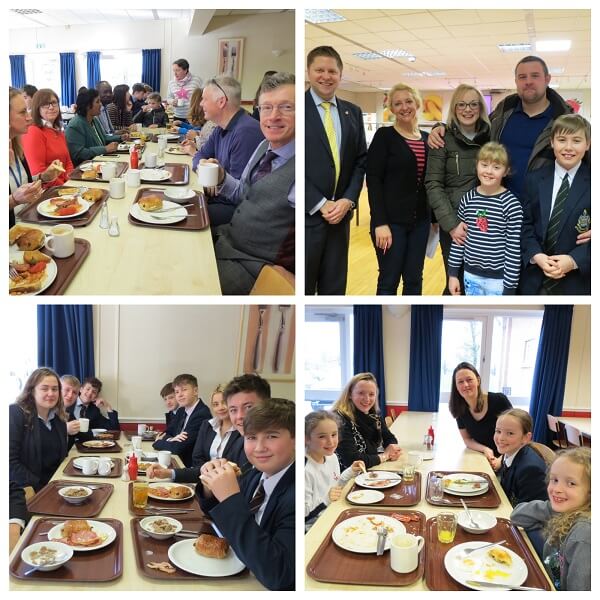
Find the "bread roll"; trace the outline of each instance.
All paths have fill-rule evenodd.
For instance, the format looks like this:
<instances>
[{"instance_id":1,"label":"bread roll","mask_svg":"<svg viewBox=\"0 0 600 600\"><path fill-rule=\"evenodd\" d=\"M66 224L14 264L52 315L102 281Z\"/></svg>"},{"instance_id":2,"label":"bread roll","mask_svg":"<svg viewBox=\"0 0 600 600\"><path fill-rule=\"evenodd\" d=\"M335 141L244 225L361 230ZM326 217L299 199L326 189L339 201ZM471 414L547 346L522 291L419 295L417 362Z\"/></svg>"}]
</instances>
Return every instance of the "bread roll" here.
<instances>
[{"instance_id":1,"label":"bread roll","mask_svg":"<svg viewBox=\"0 0 600 600\"><path fill-rule=\"evenodd\" d=\"M30 227L24 227L18 223L12 227L9 231L9 244L11 245L17 242L17 240L31 229Z\"/></svg>"},{"instance_id":2,"label":"bread roll","mask_svg":"<svg viewBox=\"0 0 600 600\"><path fill-rule=\"evenodd\" d=\"M193 545L197 553L203 556L220 559L226 558L229 548L229 544L225 539L209 534L201 534Z\"/></svg>"},{"instance_id":3,"label":"bread roll","mask_svg":"<svg viewBox=\"0 0 600 600\"><path fill-rule=\"evenodd\" d=\"M138 202L141 209L149 212L158 210L162 208L163 204L163 199L156 195L148 195L142 197Z\"/></svg>"},{"instance_id":4,"label":"bread roll","mask_svg":"<svg viewBox=\"0 0 600 600\"><path fill-rule=\"evenodd\" d=\"M169 489L169 496L172 498L180 499L188 497L190 493L188 488L184 486L175 486Z\"/></svg>"},{"instance_id":5,"label":"bread roll","mask_svg":"<svg viewBox=\"0 0 600 600\"><path fill-rule=\"evenodd\" d=\"M97 176L97 173L95 169L91 169L82 172L82 179L87 180L96 180Z\"/></svg>"},{"instance_id":6,"label":"bread roll","mask_svg":"<svg viewBox=\"0 0 600 600\"><path fill-rule=\"evenodd\" d=\"M43 246L45 242L45 235L43 231L38 229L29 228L24 234L19 237L17 241L17 245L20 250L35 250Z\"/></svg>"},{"instance_id":7,"label":"bread roll","mask_svg":"<svg viewBox=\"0 0 600 600\"><path fill-rule=\"evenodd\" d=\"M87 201L91 202L95 202L101 200L103 196L103 190L98 188L93 188L95 189L90 189L82 194L82 198Z\"/></svg>"}]
</instances>

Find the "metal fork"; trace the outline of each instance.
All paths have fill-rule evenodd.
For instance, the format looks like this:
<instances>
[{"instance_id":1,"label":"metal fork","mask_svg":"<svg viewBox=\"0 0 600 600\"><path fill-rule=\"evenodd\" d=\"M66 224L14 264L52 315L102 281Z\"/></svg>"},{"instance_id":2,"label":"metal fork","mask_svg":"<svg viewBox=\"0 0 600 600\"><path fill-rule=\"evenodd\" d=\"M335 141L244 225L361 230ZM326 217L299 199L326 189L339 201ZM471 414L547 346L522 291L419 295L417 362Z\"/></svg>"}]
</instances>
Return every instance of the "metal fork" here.
<instances>
[{"instance_id":1,"label":"metal fork","mask_svg":"<svg viewBox=\"0 0 600 600\"><path fill-rule=\"evenodd\" d=\"M22 278L21 277L17 270L9 263L9 278L14 281L18 281Z\"/></svg>"},{"instance_id":2,"label":"metal fork","mask_svg":"<svg viewBox=\"0 0 600 600\"><path fill-rule=\"evenodd\" d=\"M184 208L194 206L194 204L190 203L189 204L179 205L175 207L166 208L160 209L156 211L153 211L153 214L167 212L179 209L180 208Z\"/></svg>"},{"instance_id":3,"label":"metal fork","mask_svg":"<svg viewBox=\"0 0 600 600\"><path fill-rule=\"evenodd\" d=\"M502 545L506 543L506 540L500 540L502 541L487 544L485 545L473 548L469 548L462 551L464 555L469 555L473 552L477 551L494 546L497 546Z\"/></svg>"},{"instance_id":4,"label":"metal fork","mask_svg":"<svg viewBox=\"0 0 600 600\"><path fill-rule=\"evenodd\" d=\"M156 215L149 213L149 216L154 219L159 220L173 219L173 216L167 216L169 215L162 216ZM192 216L186 211L186 217L188 216Z\"/></svg>"}]
</instances>

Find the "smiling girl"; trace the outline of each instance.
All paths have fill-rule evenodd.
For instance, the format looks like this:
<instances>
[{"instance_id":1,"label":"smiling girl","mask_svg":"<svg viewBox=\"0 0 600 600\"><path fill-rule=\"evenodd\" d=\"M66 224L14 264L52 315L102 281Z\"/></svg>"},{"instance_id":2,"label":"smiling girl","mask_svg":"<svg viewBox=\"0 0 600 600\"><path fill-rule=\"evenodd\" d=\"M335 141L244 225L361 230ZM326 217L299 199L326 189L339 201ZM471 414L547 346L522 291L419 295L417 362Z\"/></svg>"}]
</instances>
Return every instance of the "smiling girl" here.
<instances>
[{"instance_id":1,"label":"smiling girl","mask_svg":"<svg viewBox=\"0 0 600 600\"><path fill-rule=\"evenodd\" d=\"M511 515L511 522L526 529L539 529L543 527L546 538L543 550L543 561L546 569L557 590L564 591L591 591L591 452L589 448L578 447L559 452L550 469L548 479L548 501L536 500L520 504L515 509Z\"/></svg>"},{"instance_id":2,"label":"smiling girl","mask_svg":"<svg viewBox=\"0 0 600 600\"><path fill-rule=\"evenodd\" d=\"M338 445L338 423L335 415L327 411L317 411L309 414L305 417L305 444L306 450L305 473L305 525L307 530L314 523L322 511L332 502L340 498L342 488L352 477L365 469L364 461L357 460L350 467L340 474L340 464L335 452Z\"/></svg>"}]
</instances>

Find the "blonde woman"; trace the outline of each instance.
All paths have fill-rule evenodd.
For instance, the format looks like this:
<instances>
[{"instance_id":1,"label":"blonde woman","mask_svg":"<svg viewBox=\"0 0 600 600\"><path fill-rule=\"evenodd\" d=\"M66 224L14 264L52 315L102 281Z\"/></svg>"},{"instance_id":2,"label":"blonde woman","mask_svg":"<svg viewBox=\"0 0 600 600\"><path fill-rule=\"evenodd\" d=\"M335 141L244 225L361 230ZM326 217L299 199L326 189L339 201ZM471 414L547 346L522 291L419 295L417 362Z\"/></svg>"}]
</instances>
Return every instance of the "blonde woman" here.
<instances>
[{"instance_id":1,"label":"blonde woman","mask_svg":"<svg viewBox=\"0 0 600 600\"><path fill-rule=\"evenodd\" d=\"M428 148L426 143L427 133L418 129L418 112L422 104L419 92L410 86L400 83L391 88L388 96L391 110L395 117L393 127L382 127L376 133L368 150L366 176L371 214L371 234L377 257L379 269L377 295L396 295L401 279L403 283L403 295L420 295L422 291L422 275L427 241L430 231L431 221L424 182Z\"/></svg>"},{"instance_id":2,"label":"blonde woman","mask_svg":"<svg viewBox=\"0 0 600 600\"><path fill-rule=\"evenodd\" d=\"M340 440L336 451L342 471L358 460L362 460L368 468L389 461L396 461L401 453L397 440L387 427L384 420L379 413L378 404L378 390L377 381L372 373L359 373L350 380L333 406L331 411L336 412L340 420L339 436Z\"/></svg>"}]
</instances>

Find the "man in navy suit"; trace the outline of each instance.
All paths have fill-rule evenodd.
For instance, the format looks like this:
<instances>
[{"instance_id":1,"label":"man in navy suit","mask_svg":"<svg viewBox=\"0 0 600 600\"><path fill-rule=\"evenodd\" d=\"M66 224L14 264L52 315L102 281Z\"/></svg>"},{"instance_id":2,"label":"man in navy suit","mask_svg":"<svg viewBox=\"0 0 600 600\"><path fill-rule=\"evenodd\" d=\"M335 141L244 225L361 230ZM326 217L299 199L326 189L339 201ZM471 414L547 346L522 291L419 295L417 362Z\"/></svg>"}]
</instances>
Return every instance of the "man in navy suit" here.
<instances>
[{"instance_id":1,"label":"man in navy suit","mask_svg":"<svg viewBox=\"0 0 600 600\"><path fill-rule=\"evenodd\" d=\"M521 294L548 294L589 295L591 291L591 242L578 245L578 238L583 234L591 231L591 171L585 156L590 147L591 129L589 123L579 115L563 115L554 121L551 132L551 143L555 157L555 163L528 174L522 199L524 218L521 243L523 268L519 290Z\"/></svg>"},{"instance_id":2,"label":"man in navy suit","mask_svg":"<svg viewBox=\"0 0 600 600\"><path fill-rule=\"evenodd\" d=\"M362 189L365 171L367 150L361 108L334 96L341 79L343 64L340 56L333 47L321 46L310 51L307 58L307 65L310 87L305 96L305 262L306 294L327 294L344 295L346 291L350 221Z\"/></svg>"},{"instance_id":3,"label":"man in navy suit","mask_svg":"<svg viewBox=\"0 0 600 600\"><path fill-rule=\"evenodd\" d=\"M174 379L173 384L177 402L180 407L166 430L158 436L153 444L153 448L157 450L168 450L179 456L185 466L191 466L193 449L201 423L206 420L211 418L210 410L198 396L198 384L195 376L188 374L181 374Z\"/></svg>"},{"instance_id":4,"label":"man in navy suit","mask_svg":"<svg viewBox=\"0 0 600 600\"><path fill-rule=\"evenodd\" d=\"M295 404L288 400L272 399L250 409L244 420L244 446L246 455L254 468L238 481L234 469L227 463L219 465L213 463L212 468L202 477L214 497L209 513L217 528L229 542L235 553L265 587L271 590L293 590L295 586L295 473L294 465L295 451Z\"/></svg>"},{"instance_id":5,"label":"man in navy suit","mask_svg":"<svg viewBox=\"0 0 600 600\"><path fill-rule=\"evenodd\" d=\"M172 382L169 382L162 387L160 394L164 401L167 411L165 414L165 421L166 427L167 429L175 417L179 406L178 406Z\"/></svg>"}]
</instances>

